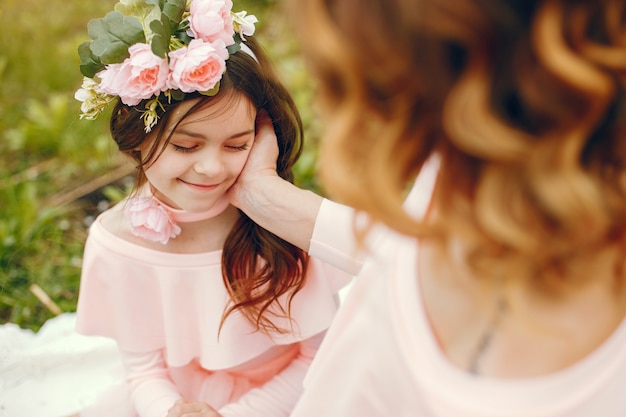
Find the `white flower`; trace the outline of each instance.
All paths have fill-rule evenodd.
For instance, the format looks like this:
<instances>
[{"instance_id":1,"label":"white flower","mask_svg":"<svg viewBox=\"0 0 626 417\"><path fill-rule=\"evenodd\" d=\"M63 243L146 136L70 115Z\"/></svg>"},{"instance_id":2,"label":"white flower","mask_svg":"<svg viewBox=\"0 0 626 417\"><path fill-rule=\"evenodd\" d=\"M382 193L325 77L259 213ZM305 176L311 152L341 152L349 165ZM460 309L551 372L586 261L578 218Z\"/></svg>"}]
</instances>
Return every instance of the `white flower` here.
<instances>
[{"instance_id":1,"label":"white flower","mask_svg":"<svg viewBox=\"0 0 626 417\"><path fill-rule=\"evenodd\" d=\"M247 16L247 11L241 11L236 13L232 13L233 23L235 31L238 32L242 40L246 40L245 39L244 35L249 36L254 35L255 29L255 25L258 21L255 15L251 15Z\"/></svg>"},{"instance_id":2,"label":"white flower","mask_svg":"<svg viewBox=\"0 0 626 417\"><path fill-rule=\"evenodd\" d=\"M99 85L97 81L90 78L84 77L81 88L76 91L74 96L76 100L81 101L81 111L80 118L91 120L95 119L101 112L105 110L109 103L114 100L115 97L99 91L98 86Z\"/></svg>"},{"instance_id":3,"label":"white flower","mask_svg":"<svg viewBox=\"0 0 626 417\"><path fill-rule=\"evenodd\" d=\"M159 117L157 112L157 108L160 107L164 111L163 106L159 100L158 95L157 97L147 102L145 106L145 110L141 116L144 121L145 129L145 133L150 133L153 127L157 124Z\"/></svg>"}]
</instances>

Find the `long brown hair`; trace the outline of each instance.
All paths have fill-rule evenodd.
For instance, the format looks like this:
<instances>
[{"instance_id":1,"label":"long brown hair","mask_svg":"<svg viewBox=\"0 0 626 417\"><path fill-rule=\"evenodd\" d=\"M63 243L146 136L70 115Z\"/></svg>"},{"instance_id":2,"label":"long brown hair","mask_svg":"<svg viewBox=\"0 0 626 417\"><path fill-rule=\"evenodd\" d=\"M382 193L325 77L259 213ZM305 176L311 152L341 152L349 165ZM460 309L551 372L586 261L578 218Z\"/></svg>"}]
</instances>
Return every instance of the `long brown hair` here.
<instances>
[{"instance_id":1,"label":"long brown hair","mask_svg":"<svg viewBox=\"0 0 626 417\"><path fill-rule=\"evenodd\" d=\"M546 292L560 290L577 279L593 279L599 260L612 263L618 282L624 282L626 208L626 3L622 0L292 0L307 63L320 81L321 104L328 126L322 144L321 176L329 194L408 235L462 238L470 249L466 259L478 276L512 276ZM403 192L430 156L437 153L441 162L430 213L424 222L417 222L402 211Z\"/></svg>"},{"instance_id":2,"label":"long brown hair","mask_svg":"<svg viewBox=\"0 0 626 417\"><path fill-rule=\"evenodd\" d=\"M222 322L234 311L238 311L259 330L282 332L289 331L274 324L271 317L289 317L292 297L304 286L308 259L306 253L257 225L240 211L240 217L227 237L223 250L222 267L224 283L231 296L232 303L226 308ZM181 120L194 112L207 107L217 100L228 99L233 96L232 92L241 93L248 97L258 110L265 110L271 119L278 139L279 155L277 162L277 172L284 179L293 182L293 167L302 152L303 140L303 129L299 113L289 93L278 80L263 49L250 37L245 44L254 52L255 58L242 51L229 56L217 96L209 97L196 93L186 94L184 100L200 99ZM152 133L146 134L139 110L145 107L145 101L132 108L118 102L113 110L110 126L111 133L120 151L130 156L137 164L135 190L146 183L145 170L166 147L170 139L166 134L166 126L173 111L182 101L164 103L158 124ZM153 134L157 138L143 158L137 150Z\"/></svg>"}]
</instances>

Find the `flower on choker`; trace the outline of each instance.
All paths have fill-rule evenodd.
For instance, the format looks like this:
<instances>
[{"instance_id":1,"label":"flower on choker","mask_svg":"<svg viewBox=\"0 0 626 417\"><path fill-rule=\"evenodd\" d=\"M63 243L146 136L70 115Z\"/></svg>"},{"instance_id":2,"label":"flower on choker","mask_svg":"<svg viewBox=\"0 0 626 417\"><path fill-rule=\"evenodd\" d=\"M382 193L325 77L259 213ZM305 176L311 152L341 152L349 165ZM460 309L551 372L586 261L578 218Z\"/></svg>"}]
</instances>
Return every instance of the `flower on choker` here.
<instances>
[{"instance_id":1,"label":"flower on choker","mask_svg":"<svg viewBox=\"0 0 626 417\"><path fill-rule=\"evenodd\" d=\"M167 210L158 203L152 196L148 197L135 197L128 200L124 212L130 223L132 233L137 236L152 241L167 244L170 238L174 238L181 233L181 229L171 218Z\"/></svg>"}]
</instances>

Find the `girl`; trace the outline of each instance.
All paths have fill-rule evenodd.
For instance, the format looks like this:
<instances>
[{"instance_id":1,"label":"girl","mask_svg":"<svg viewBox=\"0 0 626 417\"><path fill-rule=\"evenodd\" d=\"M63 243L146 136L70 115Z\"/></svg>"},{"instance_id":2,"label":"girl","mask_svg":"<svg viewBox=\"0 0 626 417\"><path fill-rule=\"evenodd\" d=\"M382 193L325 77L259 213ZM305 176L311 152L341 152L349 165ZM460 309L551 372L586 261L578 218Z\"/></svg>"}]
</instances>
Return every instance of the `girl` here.
<instances>
[{"instance_id":1,"label":"girl","mask_svg":"<svg viewBox=\"0 0 626 417\"><path fill-rule=\"evenodd\" d=\"M365 212L380 224L367 235L368 256L362 265L341 261L358 275L305 380L305 390L291 417L532 417L623 417L626 413L626 4L625 0L293 0L303 47L320 84L320 97L327 130L322 141L321 175L332 196ZM352 229L352 210L297 189L275 175L271 135L261 134L233 193L235 204L264 226L315 254L339 264L339 253L354 258L344 229ZM290 220L273 221L275 214L292 212ZM303 204L311 209L305 213L295 208ZM336 225L344 217L344 228Z\"/></svg>"},{"instance_id":2,"label":"girl","mask_svg":"<svg viewBox=\"0 0 626 417\"><path fill-rule=\"evenodd\" d=\"M81 51L86 82L77 97L83 100L83 115L92 118L117 96L109 127L119 149L137 162L136 190L124 201L100 215L91 228L86 244L77 314L77 330L83 334L106 336L117 340L128 381L107 394L102 401L81 414L85 416L173 417L193 413L204 416L287 416L300 393L302 378L336 310L336 291L348 282L348 276L309 258L304 252L267 232L229 204L226 194L243 168L255 138L255 121L264 114L273 121L280 145L278 174L287 181L293 181L292 168L301 151L302 124L292 99L276 79L260 46L252 39L254 17L231 13L229 1L192 1L188 10L179 1L180 13L164 8L161 13L178 22L170 34L169 52L162 58L155 54L157 38L152 32L152 46L140 41L131 45L123 62L102 64L97 42L108 42L97 37ZM113 33L120 16L113 12L90 26L108 27ZM158 24L147 22L143 12L140 28L159 29ZM134 26L125 15L124 29Z\"/></svg>"}]
</instances>

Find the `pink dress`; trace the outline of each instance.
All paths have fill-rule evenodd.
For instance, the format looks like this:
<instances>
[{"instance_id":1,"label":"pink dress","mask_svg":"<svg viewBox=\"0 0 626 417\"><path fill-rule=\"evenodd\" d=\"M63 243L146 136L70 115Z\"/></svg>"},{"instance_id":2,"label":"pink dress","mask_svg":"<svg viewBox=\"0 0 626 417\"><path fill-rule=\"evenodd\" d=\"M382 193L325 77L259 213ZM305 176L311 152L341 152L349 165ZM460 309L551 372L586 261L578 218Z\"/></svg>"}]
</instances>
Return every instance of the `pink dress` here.
<instances>
[{"instance_id":1,"label":"pink dress","mask_svg":"<svg viewBox=\"0 0 626 417\"><path fill-rule=\"evenodd\" d=\"M311 366L304 383L306 389L290 417L600 417L626 417L626 320L617 328L612 336L586 358L562 371L540 377L516 379L500 379L472 375L452 365L441 351L432 332L422 304L417 269L418 241L385 229L376 231L370 242L371 251L362 266L355 260L352 243L345 236L345 231L332 226L338 217L350 224L350 209L325 200L319 213L311 245L311 254L358 274L352 287ZM414 187L407 201L407 210L419 216L428 204L438 165L432 161Z\"/></svg>"},{"instance_id":2,"label":"pink dress","mask_svg":"<svg viewBox=\"0 0 626 417\"><path fill-rule=\"evenodd\" d=\"M337 291L350 282L350 275L312 258L305 287L294 297L291 308L292 320L273 319L274 323L283 328L291 329L290 333L266 335L257 331L238 313L231 314L225 322L218 337L218 329L224 308L229 299L221 275L221 251L196 254L174 254L141 247L114 236L102 226L101 219L106 212L92 225L85 249L80 292L77 310L77 331L83 334L105 336L116 340L129 378L105 394L101 402L84 411L81 415L99 417L165 417L169 408L180 398L205 402L218 409L222 416L287 416L301 393L302 378L337 310Z\"/></svg>"}]
</instances>

